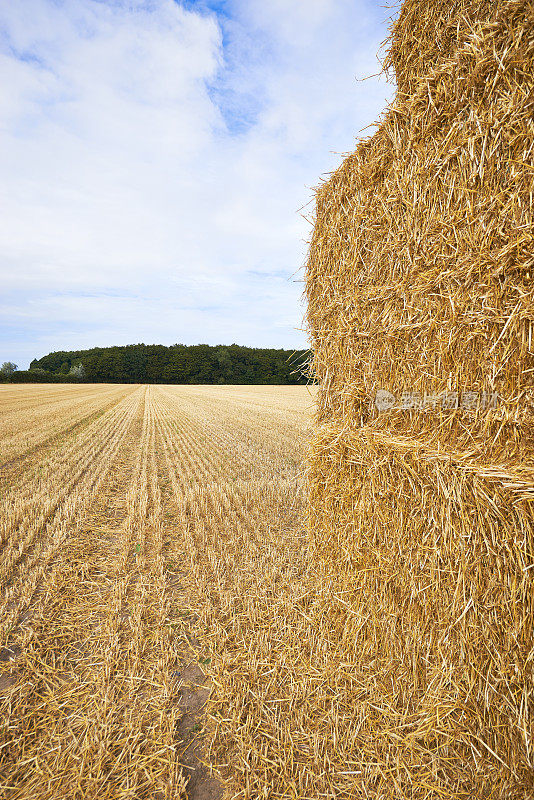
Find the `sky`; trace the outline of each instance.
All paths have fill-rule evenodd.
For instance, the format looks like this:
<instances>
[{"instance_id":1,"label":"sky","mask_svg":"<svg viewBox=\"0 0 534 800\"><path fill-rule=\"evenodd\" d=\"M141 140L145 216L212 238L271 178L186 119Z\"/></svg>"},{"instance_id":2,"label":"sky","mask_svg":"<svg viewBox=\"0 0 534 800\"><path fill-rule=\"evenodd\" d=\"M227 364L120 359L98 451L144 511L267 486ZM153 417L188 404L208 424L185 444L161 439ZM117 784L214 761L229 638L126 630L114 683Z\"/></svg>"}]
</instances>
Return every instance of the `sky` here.
<instances>
[{"instance_id":1,"label":"sky","mask_svg":"<svg viewBox=\"0 0 534 800\"><path fill-rule=\"evenodd\" d=\"M369 130L393 94L393 86L380 77L378 56L392 13L382 0L21 0L0 0L0 361L12 360L22 368L50 351L134 343L237 344L260 347L306 348L302 319L303 272L313 213L313 190Z\"/></svg>"}]
</instances>

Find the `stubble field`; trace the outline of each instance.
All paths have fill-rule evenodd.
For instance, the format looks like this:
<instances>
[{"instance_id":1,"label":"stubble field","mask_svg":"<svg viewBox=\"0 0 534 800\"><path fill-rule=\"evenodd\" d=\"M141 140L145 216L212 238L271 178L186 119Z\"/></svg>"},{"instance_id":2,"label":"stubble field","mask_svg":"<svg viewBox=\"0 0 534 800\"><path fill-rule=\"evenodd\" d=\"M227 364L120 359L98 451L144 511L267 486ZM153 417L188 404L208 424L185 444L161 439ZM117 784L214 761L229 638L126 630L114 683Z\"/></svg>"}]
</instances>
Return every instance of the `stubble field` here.
<instances>
[{"instance_id":1,"label":"stubble field","mask_svg":"<svg viewBox=\"0 0 534 800\"><path fill-rule=\"evenodd\" d=\"M307 716L325 704L324 652L318 646L304 526L303 463L313 404L312 391L305 387L209 387L86 385L1 386L0 403L1 524L0 537L1 620L0 665L0 793L8 798L216 798L223 795L222 773L230 797L305 797L336 784L323 735L340 722L331 704L321 732Z\"/></svg>"}]
</instances>

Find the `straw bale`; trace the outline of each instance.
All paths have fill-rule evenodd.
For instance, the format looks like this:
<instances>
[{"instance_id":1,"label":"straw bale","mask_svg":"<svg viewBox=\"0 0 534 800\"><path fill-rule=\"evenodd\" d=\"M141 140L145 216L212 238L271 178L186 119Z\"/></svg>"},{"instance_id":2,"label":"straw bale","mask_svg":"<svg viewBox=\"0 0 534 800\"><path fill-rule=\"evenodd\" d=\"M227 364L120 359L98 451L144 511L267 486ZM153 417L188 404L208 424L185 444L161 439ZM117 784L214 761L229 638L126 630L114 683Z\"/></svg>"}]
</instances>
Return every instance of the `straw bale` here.
<instances>
[{"instance_id":1,"label":"straw bale","mask_svg":"<svg viewBox=\"0 0 534 800\"><path fill-rule=\"evenodd\" d=\"M533 4L514 1L504 4L509 13L485 28L486 36L470 42L431 72L423 89L390 107L377 133L358 148L318 191L316 221L307 269L308 320L315 347L314 368L322 386L319 420L357 421L427 436L446 447L453 441L464 447L481 440L484 457L532 460L532 437L528 435L534 407L534 294L532 290L533 246L532 203L534 184ZM465 430L465 412L444 415L392 413L385 423L372 402L381 387L400 397L405 390L433 395L449 390L497 393L500 397L498 412L478 413Z\"/></svg>"},{"instance_id":2,"label":"straw bale","mask_svg":"<svg viewBox=\"0 0 534 800\"><path fill-rule=\"evenodd\" d=\"M316 219L307 266L308 323L314 347L314 370L320 383L316 433L309 462L310 537L318 563L364 624L351 644L375 693L383 686L385 723L404 726L391 772L392 797L421 763L433 763L432 796L532 797L533 686L532 681L532 617L534 461L534 225L534 3L525 1L428 3L406 0L393 30L386 65L395 69L399 92L372 137L361 142L317 193ZM378 389L390 392L398 401L391 410L379 410L374 403ZM469 407L470 392L495 398L495 407ZM421 400L421 407L399 408L402 396ZM445 408L440 398L458 393L458 407ZM386 746L377 736L376 759L385 758Z\"/></svg>"},{"instance_id":3,"label":"straw bale","mask_svg":"<svg viewBox=\"0 0 534 800\"><path fill-rule=\"evenodd\" d=\"M318 441L311 492L313 541L337 597L341 596L352 614L341 637L346 660L355 664L353 678L361 693L353 713L361 716L357 706L363 700L379 711L376 719L364 718L358 732L358 750L371 762L391 769L390 797L532 797L533 676L532 671L534 596L532 588L534 505L499 478L471 469L468 461L450 459L422 447L417 443L366 429L341 435L337 427L324 426Z\"/></svg>"},{"instance_id":4,"label":"straw bale","mask_svg":"<svg viewBox=\"0 0 534 800\"><path fill-rule=\"evenodd\" d=\"M388 41L389 45L384 64L385 69L394 69L398 93L413 93L419 79L425 80L428 73L428 67L450 56L461 41L462 42L482 24L493 16L498 5L494 0L428 0L424 3L419 0L405 0L391 30Z\"/></svg>"}]
</instances>

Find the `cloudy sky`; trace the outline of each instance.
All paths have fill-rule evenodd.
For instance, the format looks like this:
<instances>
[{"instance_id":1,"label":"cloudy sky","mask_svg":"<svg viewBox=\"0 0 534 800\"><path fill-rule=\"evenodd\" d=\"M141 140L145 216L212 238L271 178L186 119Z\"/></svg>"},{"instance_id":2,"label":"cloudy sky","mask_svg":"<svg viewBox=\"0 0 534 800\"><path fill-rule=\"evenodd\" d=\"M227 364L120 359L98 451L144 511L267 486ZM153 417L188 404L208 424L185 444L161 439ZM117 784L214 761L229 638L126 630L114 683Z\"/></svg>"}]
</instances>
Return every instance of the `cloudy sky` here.
<instances>
[{"instance_id":1,"label":"cloudy sky","mask_svg":"<svg viewBox=\"0 0 534 800\"><path fill-rule=\"evenodd\" d=\"M0 270L1 286L0 361L13 360L21 367L52 350L134 343L236 343L254 346L307 346L301 327L302 270L310 227L301 214L311 214L312 188L352 149L360 130L374 121L393 92L383 79L356 80L380 71L376 54L387 33L388 11L381 0L217 0L0 0L0 192Z\"/></svg>"}]
</instances>

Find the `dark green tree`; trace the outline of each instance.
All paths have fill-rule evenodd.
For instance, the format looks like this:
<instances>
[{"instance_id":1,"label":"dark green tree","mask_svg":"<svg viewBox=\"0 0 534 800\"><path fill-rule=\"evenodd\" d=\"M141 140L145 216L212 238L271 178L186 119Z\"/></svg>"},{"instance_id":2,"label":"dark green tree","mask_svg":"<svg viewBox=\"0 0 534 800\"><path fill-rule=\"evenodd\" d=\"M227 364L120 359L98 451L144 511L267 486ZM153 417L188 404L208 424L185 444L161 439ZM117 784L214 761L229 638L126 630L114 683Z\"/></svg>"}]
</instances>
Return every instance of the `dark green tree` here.
<instances>
[{"instance_id":1,"label":"dark green tree","mask_svg":"<svg viewBox=\"0 0 534 800\"><path fill-rule=\"evenodd\" d=\"M244 347L236 344L211 346L206 344L192 345L176 344L172 346L137 344L131 345L68 352L58 351L31 362L31 370L42 370L54 380L66 379L93 382L203 384L300 384L308 382L305 369L310 351Z\"/></svg>"}]
</instances>

